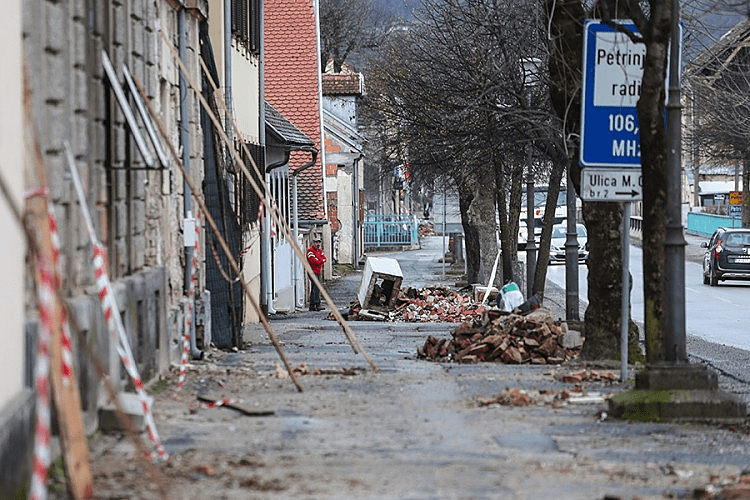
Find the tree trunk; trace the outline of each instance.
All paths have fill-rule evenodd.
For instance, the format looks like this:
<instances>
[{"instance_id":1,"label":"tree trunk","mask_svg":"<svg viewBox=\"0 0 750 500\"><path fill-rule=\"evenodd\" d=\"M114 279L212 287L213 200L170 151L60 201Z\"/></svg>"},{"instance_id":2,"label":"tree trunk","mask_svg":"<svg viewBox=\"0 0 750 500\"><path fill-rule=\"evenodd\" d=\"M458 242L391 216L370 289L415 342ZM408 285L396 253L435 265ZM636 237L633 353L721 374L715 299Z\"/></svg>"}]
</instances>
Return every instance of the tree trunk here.
<instances>
[{"instance_id":1,"label":"tree trunk","mask_svg":"<svg viewBox=\"0 0 750 500\"><path fill-rule=\"evenodd\" d=\"M550 173L547 196L543 221L543 226L536 263L533 292L543 298L546 279L546 274L549 262L552 227L554 225L555 213L560 186L566 165L562 162L555 162Z\"/></svg>"},{"instance_id":2,"label":"tree trunk","mask_svg":"<svg viewBox=\"0 0 750 500\"><path fill-rule=\"evenodd\" d=\"M586 339L581 354L582 359L614 359L619 356L620 342L620 325L622 293L622 247L621 240L622 218L622 208L620 204L600 202L584 202L583 207L583 215L589 236L588 278L589 304L585 313L585 333Z\"/></svg>"},{"instance_id":3,"label":"tree trunk","mask_svg":"<svg viewBox=\"0 0 750 500\"><path fill-rule=\"evenodd\" d=\"M473 181L474 195L467 212L470 224L477 230L480 253L480 263L478 277L479 283L487 284L498 253L497 240L494 220L495 216L494 187L492 183L480 181L491 177L482 175L482 170L478 169L475 173L480 178Z\"/></svg>"},{"instance_id":4,"label":"tree trunk","mask_svg":"<svg viewBox=\"0 0 750 500\"><path fill-rule=\"evenodd\" d=\"M459 207L464 234L464 238L466 253L466 259L467 279L468 283L477 283L479 278L480 253L479 234L476 228L470 222L468 212L469 208L474 196L474 192L463 183L459 183L458 189Z\"/></svg>"},{"instance_id":5,"label":"tree trunk","mask_svg":"<svg viewBox=\"0 0 750 500\"><path fill-rule=\"evenodd\" d=\"M621 239L622 209L618 203L589 202L583 204L583 214L588 233L589 254L588 263L588 305L586 310L584 331L586 339L580 357L590 360L619 358L620 346L620 327L622 288L622 243ZM582 68L583 21L586 16L581 2L577 0L547 0L547 13L553 15L550 25L552 36L550 55L550 95L552 104L559 117L564 120L566 136L580 131L580 95ZM580 167L578 162L577 143L569 165L573 186L580 195ZM629 344L631 353L639 355L637 327L628 319L630 326Z\"/></svg>"}]
</instances>

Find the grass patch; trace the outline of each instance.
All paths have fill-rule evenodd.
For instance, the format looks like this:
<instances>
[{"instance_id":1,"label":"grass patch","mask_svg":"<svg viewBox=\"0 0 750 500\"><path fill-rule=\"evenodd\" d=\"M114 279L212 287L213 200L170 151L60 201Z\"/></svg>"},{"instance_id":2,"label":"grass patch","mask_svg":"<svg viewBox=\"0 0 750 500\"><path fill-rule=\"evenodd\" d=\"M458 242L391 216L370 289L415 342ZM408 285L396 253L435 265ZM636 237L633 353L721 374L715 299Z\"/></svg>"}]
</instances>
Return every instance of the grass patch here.
<instances>
[{"instance_id":1,"label":"grass patch","mask_svg":"<svg viewBox=\"0 0 750 500\"><path fill-rule=\"evenodd\" d=\"M167 381L164 379L160 379L152 384L149 389L149 394L157 394L163 392L167 387Z\"/></svg>"},{"instance_id":2,"label":"grass patch","mask_svg":"<svg viewBox=\"0 0 750 500\"><path fill-rule=\"evenodd\" d=\"M354 273L354 267L350 264L342 264L338 263L333 265L334 274L341 276L346 276L350 274Z\"/></svg>"},{"instance_id":3,"label":"grass patch","mask_svg":"<svg viewBox=\"0 0 750 500\"><path fill-rule=\"evenodd\" d=\"M57 493L64 493L67 489L64 462L62 457L59 457L51 463L48 472L48 490Z\"/></svg>"}]
</instances>

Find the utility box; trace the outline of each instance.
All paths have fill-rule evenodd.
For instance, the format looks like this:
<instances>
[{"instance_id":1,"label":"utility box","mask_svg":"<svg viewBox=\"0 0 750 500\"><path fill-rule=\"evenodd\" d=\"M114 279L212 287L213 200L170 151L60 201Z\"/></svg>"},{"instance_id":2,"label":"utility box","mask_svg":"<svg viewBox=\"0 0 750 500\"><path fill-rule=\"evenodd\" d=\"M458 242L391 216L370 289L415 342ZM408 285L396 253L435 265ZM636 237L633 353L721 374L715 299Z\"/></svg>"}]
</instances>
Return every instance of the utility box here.
<instances>
[{"instance_id":1,"label":"utility box","mask_svg":"<svg viewBox=\"0 0 750 500\"><path fill-rule=\"evenodd\" d=\"M398 261L390 258L374 257L367 257L358 293L358 298L362 309L386 312L394 308L400 289L403 277Z\"/></svg>"}]
</instances>

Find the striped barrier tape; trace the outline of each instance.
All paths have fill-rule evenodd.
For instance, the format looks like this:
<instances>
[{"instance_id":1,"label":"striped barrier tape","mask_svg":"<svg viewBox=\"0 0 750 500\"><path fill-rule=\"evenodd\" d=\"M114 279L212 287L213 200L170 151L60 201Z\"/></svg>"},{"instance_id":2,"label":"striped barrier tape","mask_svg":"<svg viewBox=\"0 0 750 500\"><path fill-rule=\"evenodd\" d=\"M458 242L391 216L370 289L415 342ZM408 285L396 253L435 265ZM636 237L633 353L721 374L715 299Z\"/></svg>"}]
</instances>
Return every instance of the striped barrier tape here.
<instances>
[{"instance_id":1,"label":"striped barrier tape","mask_svg":"<svg viewBox=\"0 0 750 500\"><path fill-rule=\"evenodd\" d=\"M225 405L236 404L241 404L243 400L239 399L223 399L210 402L192 402L191 405L193 407L197 407L211 409L220 407Z\"/></svg>"},{"instance_id":2,"label":"striped barrier tape","mask_svg":"<svg viewBox=\"0 0 750 500\"><path fill-rule=\"evenodd\" d=\"M195 239L193 256L191 264L191 271L190 282L188 286L188 309L185 320L185 330L182 355L181 360L178 384L177 389L180 390L184 383L187 362L190 349L190 339L192 328L192 324L194 310L195 284L197 280L197 276L196 272L198 264L198 256L200 248L199 244L200 230L200 222L201 214L199 211L196 216L195 227Z\"/></svg>"},{"instance_id":3,"label":"striped barrier tape","mask_svg":"<svg viewBox=\"0 0 750 500\"><path fill-rule=\"evenodd\" d=\"M40 327L37 343L35 374L36 396L36 411L33 470L31 489L29 498L33 500L43 500L47 498L47 475L51 459L50 445L51 429L50 389L49 374L49 351L52 334L52 325L55 308L56 293L54 283L54 277L46 261L38 258L37 263L39 270L40 280L38 292Z\"/></svg>"},{"instance_id":4,"label":"striped barrier tape","mask_svg":"<svg viewBox=\"0 0 750 500\"><path fill-rule=\"evenodd\" d=\"M95 275L100 301L111 337L115 340L117 345L116 349L127 372L130 376L140 399L149 437L156 449L158 457L164 460L168 458L166 453L160 442L148 399L140 376L130 348L128 339L123 325L106 270L106 250L92 237L94 255Z\"/></svg>"},{"instance_id":5,"label":"striped barrier tape","mask_svg":"<svg viewBox=\"0 0 750 500\"><path fill-rule=\"evenodd\" d=\"M168 456L160 442L142 380L140 376L130 348L128 340L106 270L106 252L95 236L95 231L81 182L69 144L64 142L68 166L71 175L94 255L95 275L100 302L110 335L114 342L117 351L127 372L130 376L140 399L149 437L156 449L159 458L166 460Z\"/></svg>"},{"instance_id":6,"label":"striped barrier tape","mask_svg":"<svg viewBox=\"0 0 750 500\"><path fill-rule=\"evenodd\" d=\"M67 318L67 309L63 307L61 309L61 359L62 381L65 386L68 386L71 382L73 370L73 354L72 339ZM54 280L55 288L59 288L62 283L61 275L62 275L60 262L61 248L60 241L57 229L57 222L52 204L48 202L48 220L50 229L51 243L53 254Z\"/></svg>"}]
</instances>

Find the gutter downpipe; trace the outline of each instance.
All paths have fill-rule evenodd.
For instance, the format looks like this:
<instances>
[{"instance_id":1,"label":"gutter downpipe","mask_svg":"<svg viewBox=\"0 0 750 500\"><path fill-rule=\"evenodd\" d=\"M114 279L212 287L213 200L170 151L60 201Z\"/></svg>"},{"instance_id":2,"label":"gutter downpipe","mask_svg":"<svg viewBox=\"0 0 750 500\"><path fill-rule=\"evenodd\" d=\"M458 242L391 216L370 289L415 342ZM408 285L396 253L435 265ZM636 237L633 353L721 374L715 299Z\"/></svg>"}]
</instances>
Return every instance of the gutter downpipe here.
<instances>
[{"instance_id":1,"label":"gutter downpipe","mask_svg":"<svg viewBox=\"0 0 750 500\"><path fill-rule=\"evenodd\" d=\"M225 99L228 113L231 113L233 108L232 91L232 51L231 47L232 33L231 29L232 25L232 17L231 0L224 0L224 69ZM225 117L225 132L231 144L233 140L233 130L230 117L229 115ZM227 155L227 157L230 165L232 161L232 155L230 150Z\"/></svg>"},{"instance_id":2,"label":"gutter downpipe","mask_svg":"<svg viewBox=\"0 0 750 500\"><path fill-rule=\"evenodd\" d=\"M179 76L180 108L180 138L182 146L182 160L186 173L186 177L190 175L190 142L188 108L188 96L186 79L184 74L180 71ZM179 54L180 60L187 66L186 48L187 44L186 27L186 7L182 3L178 12ZM194 247L187 244L188 240L185 236L185 262L184 282L186 287L191 286L193 271L193 265ZM191 190L186 178L183 182L184 198L184 222L183 227L186 231L189 226L188 221L194 222L192 212ZM191 356L195 359L203 359L203 352L197 349L195 326L195 320L193 316L190 320L190 348ZM195 307L193 296L193 303L188 305L186 315L190 312L194 317Z\"/></svg>"},{"instance_id":3,"label":"gutter downpipe","mask_svg":"<svg viewBox=\"0 0 750 500\"><path fill-rule=\"evenodd\" d=\"M292 171L292 190L293 212L293 234L295 241L298 241L299 235L298 202L297 180L298 174L314 165L317 160L318 150L314 149L310 151L312 158L309 162ZM304 307L304 284L303 280L304 274L297 264L293 268L295 288L295 303L296 307Z\"/></svg>"},{"instance_id":4,"label":"gutter downpipe","mask_svg":"<svg viewBox=\"0 0 750 500\"><path fill-rule=\"evenodd\" d=\"M276 312L273 306L273 284L272 250L270 229L272 222L271 211L264 209L264 221L261 234L261 292L262 296L261 305L266 305L266 314L275 314ZM266 198L270 196L270 171L266 166L265 98L265 41L264 2L260 2L260 41L258 65L259 69L259 136L261 148L262 164L264 175L264 182L267 189Z\"/></svg>"}]
</instances>

